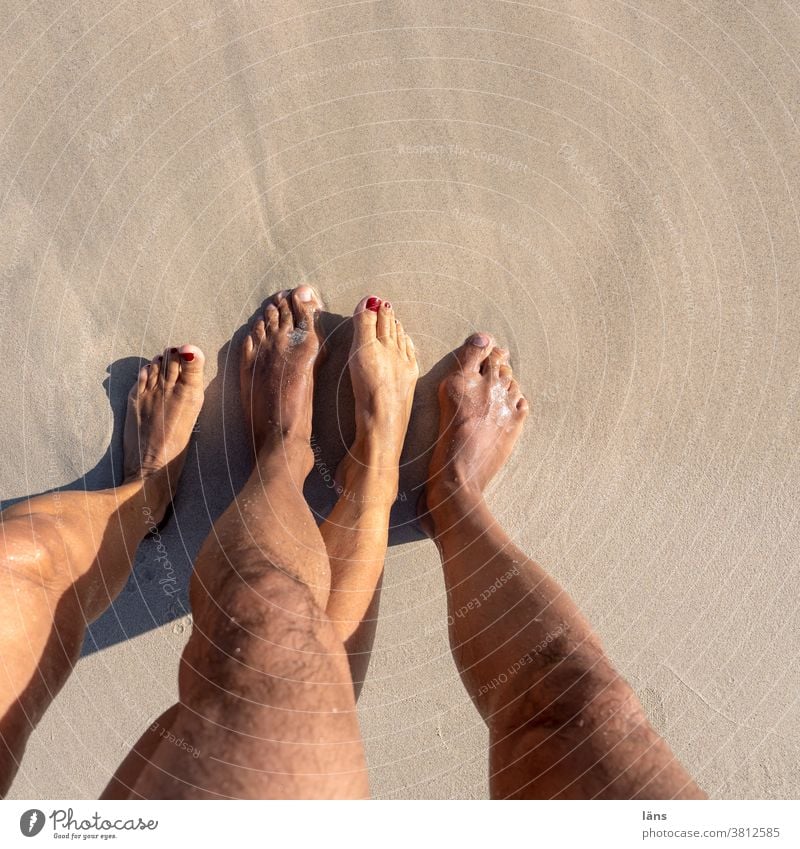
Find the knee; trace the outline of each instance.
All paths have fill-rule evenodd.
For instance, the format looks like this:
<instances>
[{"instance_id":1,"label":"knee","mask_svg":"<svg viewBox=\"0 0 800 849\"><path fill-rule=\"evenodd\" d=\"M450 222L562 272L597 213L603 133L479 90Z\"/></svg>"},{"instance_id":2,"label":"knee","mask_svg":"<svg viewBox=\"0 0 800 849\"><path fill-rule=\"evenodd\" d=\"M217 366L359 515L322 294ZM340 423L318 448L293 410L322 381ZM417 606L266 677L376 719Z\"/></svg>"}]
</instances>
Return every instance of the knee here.
<instances>
[{"instance_id":1,"label":"knee","mask_svg":"<svg viewBox=\"0 0 800 849\"><path fill-rule=\"evenodd\" d=\"M222 697L232 698L232 694L244 692L267 703L277 689L332 681L338 676L331 674L331 664L346 664L344 650L327 615L315 602L308 588L302 583L281 573L274 573L249 583L227 583L218 595L214 609L207 608L201 621L197 619L195 629L184 654L181 671L182 693L216 702Z\"/></svg>"},{"instance_id":2,"label":"knee","mask_svg":"<svg viewBox=\"0 0 800 849\"><path fill-rule=\"evenodd\" d=\"M259 606L256 602L260 599L263 606L273 599L284 599L290 610L306 610L309 617L325 610L330 591L330 564L326 557L317 564L312 563L300 571L293 569L291 563L281 563L279 559L251 544L239 546L215 539L208 539L197 558L190 588L192 607L196 612L235 605L242 612L258 612Z\"/></svg>"},{"instance_id":3,"label":"knee","mask_svg":"<svg viewBox=\"0 0 800 849\"><path fill-rule=\"evenodd\" d=\"M303 623L303 630L315 631L326 618L323 610L316 601L310 587L300 580L278 569L270 568L266 570L262 568L256 573L249 573L245 570L234 573L223 585L217 600L228 624L247 628L255 633L266 634L274 628L283 627L288 623Z\"/></svg>"},{"instance_id":4,"label":"knee","mask_svg":"<svg viewBox=\"0 0 800 849\"><path fill-rule=\"evenodd\" d=\"M66 558L58 519L48 514L22 512L18 509L12 508L0 514L0 568L10 577L23 579L46 589L61 590L65 589Z\"/></svg>"},{"instance_id":5,"label":"knee","mask_svg":"<svg viewBox=\"0 0 800 849\"><path fill-rule=\"evenodd\" d=\"M334 633L332 624L306 584L276 569L262 570L255 575L242 571L233 572L219 583L208 603L201 606L195 617L199 628L214 645L214 650L234 657L237 649L254 643L298 651L308 650L310 646L330 643L329 635Z\"/></svg>"}]
</instances>

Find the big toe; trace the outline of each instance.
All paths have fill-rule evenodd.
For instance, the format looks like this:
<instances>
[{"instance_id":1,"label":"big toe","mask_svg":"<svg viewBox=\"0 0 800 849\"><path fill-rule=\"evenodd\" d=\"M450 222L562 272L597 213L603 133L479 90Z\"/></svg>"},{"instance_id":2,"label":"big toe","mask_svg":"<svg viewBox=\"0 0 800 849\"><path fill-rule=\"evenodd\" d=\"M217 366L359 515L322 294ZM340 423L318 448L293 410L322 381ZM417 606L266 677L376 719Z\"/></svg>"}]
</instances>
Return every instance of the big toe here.
<instances>
[{"instance_id":1,"label":"big toe","mask_svg":"<svg viewBox=\"0 0 800 849\"><path fill-rule=\"evenodd\" d=\"M180 374L178 382L194 387L202 388L203 384L203 372L205 360L204 352L198 347L190 344L186 344L177 349L180 359Z\"/></svg>"},{"instance_id":2,"label":"big toe","mask_svg":"<svg viewBox=\"0 0 800 849\"><path fill-rule=\"evenodd\" d=\"M354 344L361 345L373 341L377 338L378 314L383 301L375 295L363 297L356 306L352 318L354 329Z\"/></svg>"},{"instance_id":3,"label":"big toe","mask_svg":"<svg viewBox=\"0 0 800 849\"><path fill-rule=\"evenodd\" d=\"M301 329L309 329L313 328L316 316L322 305L319 295L313 287L304 284L294 289L291 295L292 310L294 319L295 326Z\"/></svg>"},{"instance_id":4,"label":"big toe","mask_svg":"<svg viewBox=\"0 0 800 849\"><path fill-rule=\"evenodd\" d=\"M462 345L454 352L461 369L467 372L479 372L483 363L491 353L493 344L493 338L488 333L476 333L468 337Z\"/></svg>"}]
</instances>

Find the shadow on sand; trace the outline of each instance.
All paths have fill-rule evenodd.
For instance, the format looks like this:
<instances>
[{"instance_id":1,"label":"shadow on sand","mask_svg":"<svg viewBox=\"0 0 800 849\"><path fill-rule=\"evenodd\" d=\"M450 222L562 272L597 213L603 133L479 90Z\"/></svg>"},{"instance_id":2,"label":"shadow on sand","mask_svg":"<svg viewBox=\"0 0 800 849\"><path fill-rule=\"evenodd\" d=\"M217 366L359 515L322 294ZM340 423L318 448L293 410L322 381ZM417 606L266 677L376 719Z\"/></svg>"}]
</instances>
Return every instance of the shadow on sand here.
<instances>
[{"instance_id":1,"label":"shadow on sand","mask_svg":"<svg viewBox=\"0 0 800 849\"><path fill-rule=\"evenodd\" d=\"M244 432L239 396L239 349L249 321L218 352L218 373L207 387L205 402L193 436L184 471L174 499L174 511L160 532L148 536L139 547L127 585L106 612L89 627L82 651L84 656L171 622L177 634L188 627L188 585L194 558L213 524L233 500L249 474L251 462ZM347 317L327 312L322 315L327 354L320 367L316 383L312 440L316 463L305 484L305 496L318 522L326 517L336 500L334 473L354 435L353 397L347 364L353 329ZM435 391L447 365L448 355L419 380L401 465L399 496L392 512L389 544L397 546L423 537L416 521L416 504L425 482L429 457L437 433L438 409ZM144 360L132 357L119 359L109 366L104 384L113 416L113 436L105 455L89 472L56 491L108 489L122 480L122 438L128 393ZM25 499L3 501L3 508Z\"/></svg>"}]
</instances>

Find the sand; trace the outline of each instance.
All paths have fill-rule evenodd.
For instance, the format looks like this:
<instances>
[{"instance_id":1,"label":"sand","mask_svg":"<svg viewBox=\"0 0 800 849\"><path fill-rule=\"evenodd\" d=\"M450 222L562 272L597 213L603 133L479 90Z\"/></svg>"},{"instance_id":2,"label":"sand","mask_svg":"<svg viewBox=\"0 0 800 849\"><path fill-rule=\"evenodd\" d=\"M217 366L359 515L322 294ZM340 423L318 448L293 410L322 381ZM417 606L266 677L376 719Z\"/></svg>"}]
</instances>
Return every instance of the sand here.
<instances>
[{"instance_id":1,"label":"sand","mask_svg":"<svg viewBox=\"0 0 800 849\"><path fill-rule=\"evenodd\" d=\"M575 2L349 2L80 2L66 6L5 1L0 104L0 351L2 355L2 503L58 486L108 486L120 469L119 419L136 365L167 345L193 341L208 352L208 398L171 522L160 542L142 545L129 584L109 613L92 628L81 662L31 740L12 797L95 797L140 731L175 698L178 657L190 630L185 588L193 554L247 472L239 418L234 337L268 293L306 280L321 288L334 325L369 291L391 299L418 344L423 374L407 449L373 664L359 707L377 797L482 797L487 794L486 734L459 681L447 648L443 587L436 551L409 522L433 432L435 366L469 331L487 329L506 343L534 409L518 450L492 490L491 503L518 543L547 566L584 609L661 733L714 797L793 797L800 792L798 676L798 350L800 18L788 3ZM353 425L346 382L337 386L347 332L339 332L315 412L321 455L309 496L324 511L327 468L333 468Z\"/></svg>"}]
</instances>

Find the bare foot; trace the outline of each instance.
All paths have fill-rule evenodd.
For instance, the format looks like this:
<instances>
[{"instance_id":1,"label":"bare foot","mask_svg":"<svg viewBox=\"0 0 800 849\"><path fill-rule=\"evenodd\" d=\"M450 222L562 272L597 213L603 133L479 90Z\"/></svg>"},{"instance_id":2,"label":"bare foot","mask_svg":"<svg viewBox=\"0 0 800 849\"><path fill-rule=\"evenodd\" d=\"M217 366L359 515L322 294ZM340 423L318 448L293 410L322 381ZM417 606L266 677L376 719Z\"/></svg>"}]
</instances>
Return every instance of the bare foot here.
<instances>
[{"instance_id":1,"label":"bare foot","mask_svg":"<svg viewBox=\"0 0 800 849\"><path fill-rule=\"evenodd\" d=\"M279 450L291 461L289 465L305 478L313 465L311 445L312 406L315 368L322 341L318 327L318 316L321 306L318 296L310 286L301 286L291 291L279 292L270 298L262 317L257 318L243 344L240 371L241 396L249 433L256 456Z\"/></svg>"},{"instance_id":2,"label":"bare foot","mask_svg":"<svg viewBox=\"0 0 800 849\"><path fill-rule=\"evenodd\" d=\"M204 396L203 376L204 356L200 349L190 344L168 349L140 370L137 382L129 393L124 435L124 474L126 483L139 480L163 483L163 487L149 489L162 503L157 503L155 513L159 521L169 502L183 467L190 437L202 405Z\"/></svg>"},{"instance_id":3,"label":"bare foot","mask_svg":"<svg viewBox=\"0 0 800 849\"><path fill-rule=\"evenodd\" d=\"M341 463L336 475L346 496L393 501L397 496L400 458L410 416L414 392L419 373L414 344L395 315L390 303L371 295L358 303L353 316L354 333L349 364L355 399L356 436L348 454ZM365 472L370 478L369 492L365 491Z\"/></svg>"},{"instance_id":4,"label":"bare foot","mask_svg":"<svg viewBox=\"0 0 800 849\"><path fill-rule=\"evenodd\" d=\"M455 360L451 373L444 378L439 387L440 430L429 468L429 477L420 507L421 523L427 534L434 534L429 512L433 511L449 499L463 496L478 497L508 458L521 432L528 410L528 404L515 380L508 359L508 352L494 346L492 338L487 334L479 333L470 337L454 353Z\"/></svg>"}]
</instances>

